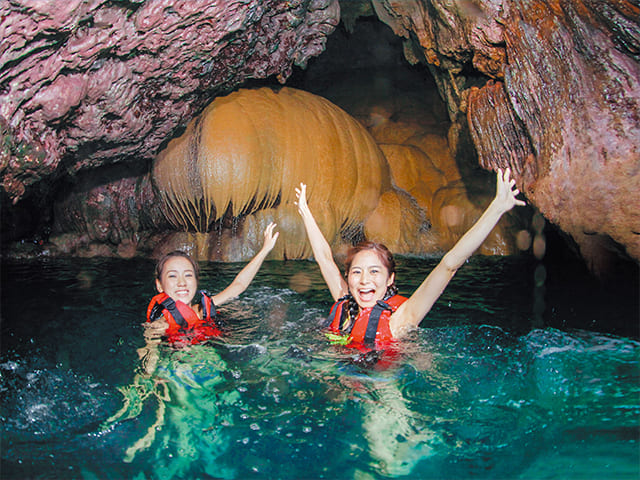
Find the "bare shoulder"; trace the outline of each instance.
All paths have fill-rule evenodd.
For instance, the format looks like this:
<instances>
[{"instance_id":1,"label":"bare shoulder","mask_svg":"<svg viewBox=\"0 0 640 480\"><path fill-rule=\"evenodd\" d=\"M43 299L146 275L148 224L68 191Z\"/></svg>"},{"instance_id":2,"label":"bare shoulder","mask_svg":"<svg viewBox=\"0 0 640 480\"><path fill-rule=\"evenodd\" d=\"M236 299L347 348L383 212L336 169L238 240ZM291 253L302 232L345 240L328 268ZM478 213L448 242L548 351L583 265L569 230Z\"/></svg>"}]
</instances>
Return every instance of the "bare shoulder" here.
<instances>
[{"instance_id":1,"label":"bare shoulder","mask_svg":"<svg viewBox=\"0 0 640 480\"><path fill-rule=\"evenodd\" d=\"M389 322L389 327L394 338L399 339L407 335L411 331L417 327L416 323L412 317L411 312L410 303L408 299L401 305L398 308L391 316Z\"/></svg>"}]
</instances>

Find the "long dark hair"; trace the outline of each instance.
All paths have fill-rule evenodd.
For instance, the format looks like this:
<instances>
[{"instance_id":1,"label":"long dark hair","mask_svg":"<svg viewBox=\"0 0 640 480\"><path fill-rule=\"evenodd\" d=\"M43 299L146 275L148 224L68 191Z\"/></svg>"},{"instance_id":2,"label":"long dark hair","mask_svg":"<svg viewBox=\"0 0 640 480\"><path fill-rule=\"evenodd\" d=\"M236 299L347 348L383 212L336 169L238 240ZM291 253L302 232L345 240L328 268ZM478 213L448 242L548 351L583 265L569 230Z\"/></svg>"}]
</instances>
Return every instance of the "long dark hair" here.
<instances>
[{"instance_id":1,"label":"long dark hair","mask_svg":"<svg viewBox=\"0 0 640 480\"><path fill-rule=\"evenodd\" d=\"M383 265L388 271L390 275L395 274L396 270L396 265L392 254L387 247L383 244L370 241L363 241L350 248L345 259L345 277L348 277L351 266L355 256L362 251L371 250L377 254ZM347 310L352 323L359 313L359 306L350 291L347 296ZM386 300L399 292L394 280L392 284L388 286L382 301Z\"/></svg>"},{"instance_id":2,"label":"long dark hair","mask_svg":"<svg viewBox=\"0 0 640 480\"><path fill-rule=\"evenodd\" d=\"M161 280L161 276L165 265L168 260L175 257L179 257L186 258L191 264L194 270L195 275L197 280L199 276L199 268L197 263L185 252L178 250L174 250L162 256L157 263L155 272L157 280Z\"/></svg>"}]
</instances>

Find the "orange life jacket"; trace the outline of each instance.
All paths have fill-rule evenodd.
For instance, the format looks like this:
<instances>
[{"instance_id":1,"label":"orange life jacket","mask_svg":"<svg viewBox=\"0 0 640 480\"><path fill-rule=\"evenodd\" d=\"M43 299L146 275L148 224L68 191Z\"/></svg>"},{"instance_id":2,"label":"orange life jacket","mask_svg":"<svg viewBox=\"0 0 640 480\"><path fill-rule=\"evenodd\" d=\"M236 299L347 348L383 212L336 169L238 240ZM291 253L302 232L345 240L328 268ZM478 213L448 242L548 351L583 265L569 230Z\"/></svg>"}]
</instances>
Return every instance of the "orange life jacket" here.
<instances>
[{"instance_id":1,"label":"orange life jacket","mask_svg":"<svg viewBox=\"0 0 640 480\"><path fill-rule=\"evenodd\" d=\"M407 298L399 295L395 295L384 301L379 301L372 307L361 309L355 321L345 329L346 321L348 317L347 307L348 301L340 298L332 307L325 325L332 331L350 336L350 341L346 344L357 347L365 346L365 350L373 348L384 349L394 342L394 338L390 330L389 321L390 317Z\"/></svg>"},{"instance_id":2,"label":"orange life jacket","mask_svg":"<svg viewBox=\"0 0 640 480\"><path fill-rule=\"evenodd\" d=\"M147 321L151 322L163 316L168 323L165 335L168 341L172 343L178 342L196 344L212 337L219 336L221 332L215 322L216 313L215 306L212 299L205 291L201 291L201 303L203 318L201 319L192 307L180 301L175 301L165 293L161 293L153 297L147 309Z\"/></svg>"}]
</instances>

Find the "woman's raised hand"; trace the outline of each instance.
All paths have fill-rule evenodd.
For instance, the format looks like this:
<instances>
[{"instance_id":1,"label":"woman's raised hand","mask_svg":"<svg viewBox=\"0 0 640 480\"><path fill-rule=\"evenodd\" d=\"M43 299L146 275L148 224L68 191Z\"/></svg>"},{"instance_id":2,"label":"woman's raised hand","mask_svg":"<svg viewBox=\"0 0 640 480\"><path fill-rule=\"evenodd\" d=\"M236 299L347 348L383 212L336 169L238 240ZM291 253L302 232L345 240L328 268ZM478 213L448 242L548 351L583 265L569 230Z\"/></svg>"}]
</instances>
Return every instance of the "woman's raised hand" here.
<instances>
[{"instance_id":1,"label":"woman's raised hand","mask_svg":"<svg viewBox=\"0 0 640 480\"><path fill-rule=\"evenodd\" d=\"M264 235L264 241L263 248L266 252L270 252L274 247L279 236L279 232L274 232L274 230L277 225L276 223L272 222L265 228Z\"/></svg>"},{"instance_id":2,"label":"woman's raised hand","mask_svg":"<svg viewBox=\"0 0 640 480\"><path fill-rule=\"evenodd\" d=\"M503 213L509 211L515 206L523 206L527 204L525 202L516 198L520 192L519 189L515 188L515 180L510 178L510 169L506 168L504 171L499 168L497 172L497 183L496 194L494 202L498 205Z\"/></svg>"},{"instance_id":3,"label":"woman's raised hand","mask_svg":"<svg viewBox=\"0 0 640 480\"><path fill-rule=\"evenodd\" d=\"M296 193L297 202L293 202L298 206L298 210L301 215L309 212L306 196L306 184L301 182L300 187L295 189Z\"/></svg>"}]
</instances>

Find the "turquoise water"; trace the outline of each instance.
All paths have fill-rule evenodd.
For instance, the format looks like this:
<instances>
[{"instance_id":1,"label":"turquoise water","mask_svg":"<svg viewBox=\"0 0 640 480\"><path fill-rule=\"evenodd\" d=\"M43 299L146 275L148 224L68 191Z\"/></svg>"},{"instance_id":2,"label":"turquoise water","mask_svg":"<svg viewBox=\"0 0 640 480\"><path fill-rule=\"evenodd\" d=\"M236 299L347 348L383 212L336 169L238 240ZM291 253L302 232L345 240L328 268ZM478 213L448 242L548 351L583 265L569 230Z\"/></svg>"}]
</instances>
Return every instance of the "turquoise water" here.
<instances>
[{"instance_id":1,"label":"turquoise water","mask_svg":"<svg viewBox=\"0 0 640 480\"><path fill-rule=\"evenodd\" d=\"M161 345L156 371L145 377L137 350L144 346L142 322L148 299L153 295L152 262L143 260L54 260L2 265L2 350L0 358L0 382L2 429L2 478L201 478L364 479L387 478L477 479L579 479L596 478L637 479L640 474L639 432L640 404L637 284L604 287L588 280L578 271L545 269L528 258L473 258L460 272L418 331L400 345L391 363L369 365L346 348L330 346L317 329L331 303L314 262L268 262L242 298L222 307L225 335L209 343L180 350ZM409 294L432 267L435 260L400 258L398 275L401 293ZM242 265L204 264L200 286L213 290L230 282Z\"/></svg>"}]
</instances>

